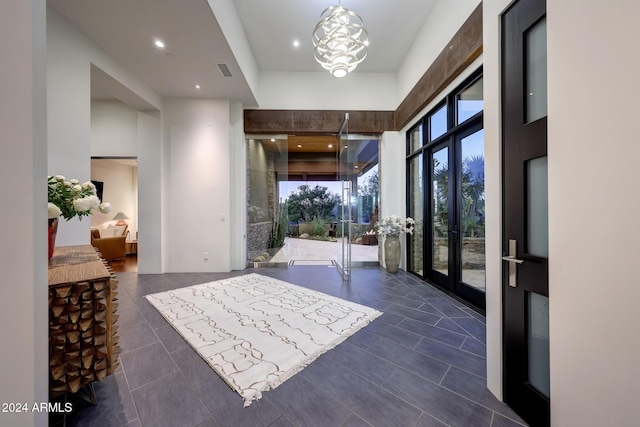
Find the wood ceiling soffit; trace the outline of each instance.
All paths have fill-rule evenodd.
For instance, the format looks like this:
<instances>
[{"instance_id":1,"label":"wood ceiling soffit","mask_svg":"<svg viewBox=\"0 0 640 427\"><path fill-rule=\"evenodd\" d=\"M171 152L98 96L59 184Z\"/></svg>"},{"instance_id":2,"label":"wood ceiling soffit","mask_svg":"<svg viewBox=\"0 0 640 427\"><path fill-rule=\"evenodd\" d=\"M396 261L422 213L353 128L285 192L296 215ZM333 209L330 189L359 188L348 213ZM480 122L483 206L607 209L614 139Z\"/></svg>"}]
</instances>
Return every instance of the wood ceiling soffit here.
<instances>
[{"instance_id":1,"label":"wood ceiling soffit","mask_svg":"<svg viewBox=\"0 0 640 427\"><path fill-rule=\"evenodd\" d=\"M438 95L482 53L482 3L480 3L461 27L396 110L396 117L398 129L402 129L407 124Z\"/></svg>"},{"instance_id":2,"label":"wood ceiling soffit","mask_svg":"<svg viewBox=\"0 0 640 427\"><path fill-rule=\"evenodd\" d=\"M349 111L327 110L244 110L244 132L248 134L255 133L281 133L306 135L331 133L336 135L343 124L345 113L349 112L349 132L355 134L380 134L385 131L395 129L394 111Z\"/></svg>"}]
</instances>

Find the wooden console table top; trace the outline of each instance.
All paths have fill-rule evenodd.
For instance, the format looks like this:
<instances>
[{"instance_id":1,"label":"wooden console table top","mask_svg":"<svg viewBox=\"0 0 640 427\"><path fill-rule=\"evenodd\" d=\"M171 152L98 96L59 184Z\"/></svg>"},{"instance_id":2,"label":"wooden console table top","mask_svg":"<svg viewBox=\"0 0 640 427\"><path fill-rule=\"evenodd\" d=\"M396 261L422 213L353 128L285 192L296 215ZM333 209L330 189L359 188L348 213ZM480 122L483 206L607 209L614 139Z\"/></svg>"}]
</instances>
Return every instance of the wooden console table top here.
<instances>
[{"instance_id":1,"label":"wooden console table top","mask_svg":"<svg viewBox=\"0 0 640 427\"><path fill-rule=\"evenodd\" d=\"M101 259L92 245L80 245L78 246L56 247L53 256L49 262L48 277L49 286L57 286L71 283L75 283L109 278L111 275Z\"/></svg>"}]
</instances>

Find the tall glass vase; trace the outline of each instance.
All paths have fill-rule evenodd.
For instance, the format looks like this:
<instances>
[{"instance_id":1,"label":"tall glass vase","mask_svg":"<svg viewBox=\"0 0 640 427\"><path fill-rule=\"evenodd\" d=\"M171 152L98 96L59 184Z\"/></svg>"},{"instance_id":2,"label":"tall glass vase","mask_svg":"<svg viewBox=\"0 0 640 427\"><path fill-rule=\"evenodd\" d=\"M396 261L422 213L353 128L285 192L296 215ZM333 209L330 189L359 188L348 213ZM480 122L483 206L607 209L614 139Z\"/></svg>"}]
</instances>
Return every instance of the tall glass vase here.
<instances>
[{"instance_id":1,"label":"tall glass vase","mask_svg":"<svg viewBox=\"0 0 640 427\"><path fill-rule=\"evenodd\" d=\"M384 253L386 270L390 273L396 273L398 269L400 261L401 248L399 238L399 234L389 234L385 236L384 247L385 255Z\"/></svg>"},{"instance_id":2,"label":"tall glass vase","mask_svg":"<svg viewBox=\"0 0 640 427\"><path fill-rule=\"evenodd\" d=\"M48 259L52 258L55 247L55 243L57 234L58 223L59 219L57 218L49 218L48 221Z\"/></svg>"}]
</instances>

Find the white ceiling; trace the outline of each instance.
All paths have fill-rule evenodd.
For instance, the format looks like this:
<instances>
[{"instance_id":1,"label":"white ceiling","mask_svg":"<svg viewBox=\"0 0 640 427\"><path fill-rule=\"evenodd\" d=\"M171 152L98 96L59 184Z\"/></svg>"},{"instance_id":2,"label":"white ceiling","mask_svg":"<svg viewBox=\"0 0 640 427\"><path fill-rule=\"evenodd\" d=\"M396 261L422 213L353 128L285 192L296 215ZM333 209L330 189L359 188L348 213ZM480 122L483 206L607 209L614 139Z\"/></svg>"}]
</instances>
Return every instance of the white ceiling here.
<instances>
[{"instance_id":1,"label":"white ceiling","mask_svg":"<svg viewBox=\"0 0 640 427\"><path fill-rule=\"evenodd\" d=\"M132 71L163 97L178 97L229 98L251 104L254 98L207 0L47 0L48 5L65 18L114 58ZM322 68L314 61L311 34L324 9L339 2L331 0L228 0L236 9L259 71L323 72ZM369 34L370 42L367 59L356 68L356 73L393 73L397 71L409 48L422 27L437 0L340 0L341 4L360 15ZM114 99L113 84L106 84L109 79L101 78L93 81L92 94L93 99ZM233 77L223 77L217 66L220 62L229 67ZM153 40L160 37L167 45L162 51L154 47ZM298 48L293 47L293 39L301 41ZM195 84L201 84L201 90L195 89Z\"/></svg>"}]
</instances>

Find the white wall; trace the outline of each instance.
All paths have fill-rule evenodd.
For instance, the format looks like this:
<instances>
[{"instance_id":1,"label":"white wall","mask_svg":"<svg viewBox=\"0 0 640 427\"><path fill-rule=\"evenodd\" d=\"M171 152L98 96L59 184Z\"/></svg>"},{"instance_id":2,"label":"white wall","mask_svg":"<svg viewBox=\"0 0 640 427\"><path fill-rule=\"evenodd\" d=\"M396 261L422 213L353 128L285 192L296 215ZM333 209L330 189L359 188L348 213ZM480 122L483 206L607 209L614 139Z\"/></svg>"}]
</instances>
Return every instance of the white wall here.
<instances>
[{"instance_id":1,"label":"white wall","mask_svg":"<svg viewBox=\"0 0 640 427\"><path fill-rule=\"evenodd\" d=\"M230 156L231 174L230 179L231 183L230 214L230 270L242 270L246 268L247 252L246 244L247 222L247 199L246 195L247 183L247 148L243 128L243 112L242 105L238 103L230 103Z\"/></svg>"},{"instance_id":2,"label":"white wall","mask_svg":"<svg viewBox=\"0 0 640 427\"><path fill-rule=\"evenodd\" d=\"M49 114L47 132L49 156L48 161L48 173L52 175L59 174L85 181L90 178L90 164L91 150L90 85L91 63L95 65L156 108L161 108L162 99L143 82L107 55L87 38L51 9L47 9L47 110ZM61 221L58 232L57 244L61 246L89 243L89 221L81 221L74 219L68 222Z\"/></svg>"},{"instance_id":3,"label":"white wall","mask_svg":"<svg viewBox=\"0 0 640 427\"><path fill-rule=\"evenodd\" d=\"M289 109L312 110L395 110L397 106L397 83L395 74L371 73L353 73L342 79L333 78L328 72L306 73L280 72L264 72L259 73L259 82L258 101L260 109ZM339 129L327 131L337 132Z\"/></svg>"},{"instance_id":4,"label":"white wall","mask_svg":"<svg viewBox=\"0 0 640 427\"><path fill-rule=\"evenodd\" d=\"M63 21L49 9L47 9L47 80L48 142L48 175L63 175L69 179L74 178L83 182L90 179L90 69L88 60L83 53L90 49L87 40ZM69 221L60 221L58 231L56 245L63 246L89 243L89 221L81 221L77 218Z\"/></svg>"},{"instance_id":5,"label":"white wall","mask_svg":"<svg viewBox=\"0 0 640 427\"><path fill-rule=\"evenodd\" d=\"M227 100L209 100L167 99L163 113L164 138L168 155L167 159L166 218L167 272L200 271L230 271L231 183L230 146L230 106ZM203 254L208 253L208 260Z\"/></svg>"},{"instance_id":6,"label":"white wall","mask_svg":"<svg viewBox=\"0 0 640 427\"><path fill-rule=\"evenodd\" d=\"M548 21L548 126L549 186L549 248L551 377L551 417L553 426L637 426L640 422L640 368L640 337L638 315L640 291L637 281L637 252L640 231L636 225L636 213L640 211L638 184L640 180L640 147L636 129L639 91L636 83L640 74L640 57L638 53L640 3L635 1L601 2L584 2L577 0L547 0Z\"/></svg>"},{"instance_id":7,"label":"white wall","mask_svg":"<svg viewBox=\"0 0 640 427\"><path fill-rule=\"evenodd\" d=\"M485 145L485 189L486 201L485 205L486 285L487 361L487 385L490 391L500 399L503 399L502 376L502 292L501 281L502 263L500 259L502 250L501 181L501 124L500 45L500 36L499 15L510 4L510 0L483 0L483 47L484 125Z\"/></svg>"},{"instance_id":8,"label":"white wall","mask_svg":"<svg viewBox=\"0 0 640 427\"><path fill-rule=\"evenodd\" d=\"M397 105L403 100L466 20L480 2L479 0L439 0L427 19L402 63L397 74L398 88L396 101Z\"/></svg>"},{"instance_id":9,"label":"white wall","mask_svg":"<svg viewBox=\"0 0 640 427\"><path fill-rule=\"evenodd\" d=\"M259 71L239 17L232 0L208 0L208 3L236 59L244 77L254 96L257 92Z\"/></svg>"},{"instance_id":10,"label":"white wall","mask_svg":"<svg viewBox=\"0 0 640 427\"><path fill-rule=\"evenodd\" d=\"M112 219L118 212L122 212L127 215L130 219L126 220L130 234L130 239L134 240L138 229L138 219L137 167L130 166L119 163L117 161L97 159L91 161L91 179L104 182L103 200L110 203L112 207L111 211L107 214L102 214L96 211L91 217L91 226L101 228L109 224L116 224Z\"/></svg>"},{"instance_id":11,"label":"white wall","mask_svg":"<svg viewBox=\"0 0 640 427\"><path fill-rule=\"evenodd\" d=\"M164 243L162 226L163 222L163 191L165 179L163 172L164 166L161 122L159 118L143 112L137 112L138 173L138 220L140 226L138 232L138 270L139 274L160 273L164 272Z\"/></svg>"},{"instance_id":12,"label":"white wall","mask_svg":"<svg viewBox=\"0 0 640 427\"><path fill-rule=\"evenodd\" d=\"M48 401L48 338L46 235L46 62L45 4L43 0L0 1L0 52L4 53L0 66L0 127L2 131L2 155L0 159L0 196L4 202L0 206L0 216L5 224L0 230L0 270L2 274L0 290L0 340L2 347L0 354L0 377L3 385L0 389L0 402L26 402L30 404ZM47 414L29 413L0 413L0 424L8 426L47 426Z\"/></svg>"},{"instance_id":13,"label":"white wall","mask_svg":"<svg viewBox=\"0 0 640 427\"><path fill-rule=\"evenodd\" d=\"M382 219L391 215L404 216L406 211L406 175L404 171L406 168L406 145L405 134L401 132L388 131L383 133L379 145L379 163L380 167L379 171L380 189L380 207L379 218ZM405 239L401 238L402 256L400 264L400 269L406 269L406 256ZM381 259L381 263L384 267L384 250Z\"/></svg>"},{"instance_id":14,"label":"white wall","mask_svg":"<svg viewBox=\"0 0 640 427\"><path fill-rule=\"evenodd\" d=\"M137 157L137 111L119 101L91 101L91 155L95 157Z\"/></svg>"}]
</instances>

